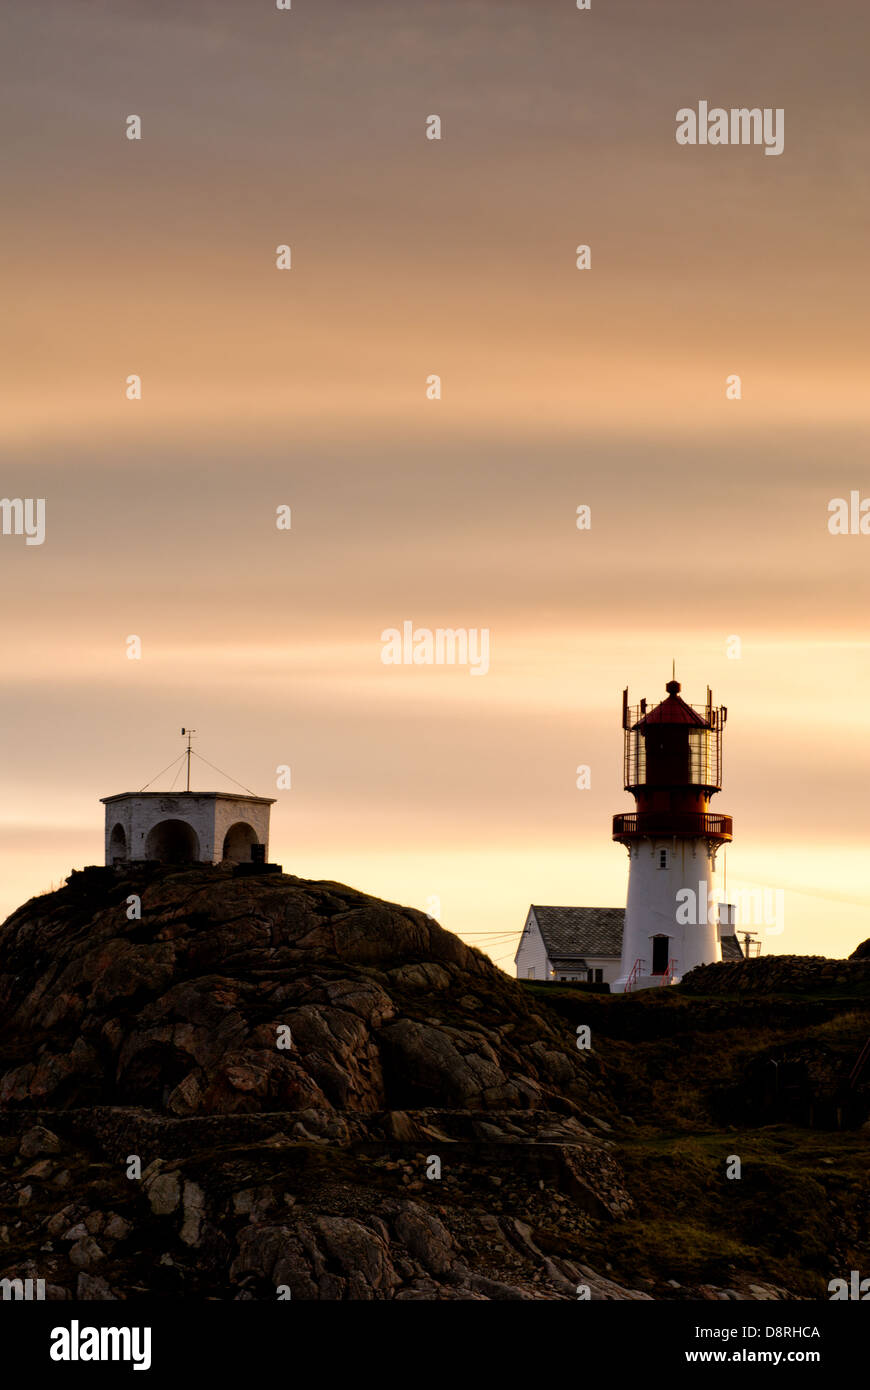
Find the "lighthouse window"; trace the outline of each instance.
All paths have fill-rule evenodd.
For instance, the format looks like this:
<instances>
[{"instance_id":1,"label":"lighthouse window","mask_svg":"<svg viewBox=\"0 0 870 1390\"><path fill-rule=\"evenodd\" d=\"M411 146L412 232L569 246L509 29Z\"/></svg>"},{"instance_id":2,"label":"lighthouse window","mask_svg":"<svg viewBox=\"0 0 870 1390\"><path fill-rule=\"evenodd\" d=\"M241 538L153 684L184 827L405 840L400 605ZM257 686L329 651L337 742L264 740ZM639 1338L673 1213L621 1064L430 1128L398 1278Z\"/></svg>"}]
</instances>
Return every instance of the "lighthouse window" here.
<instances>
[{"instance_id":1,"label":"lighthouse window","mask_svg":"<svg viewBox=\"0 0 870 1390\"><path fill-rule=\"evenodd\" d=\"M658 853L659 855L659 860L658 865L659 869L667 869L669 866L669 851L666 849L660 849Z\"/></svg>"}]
</instances>

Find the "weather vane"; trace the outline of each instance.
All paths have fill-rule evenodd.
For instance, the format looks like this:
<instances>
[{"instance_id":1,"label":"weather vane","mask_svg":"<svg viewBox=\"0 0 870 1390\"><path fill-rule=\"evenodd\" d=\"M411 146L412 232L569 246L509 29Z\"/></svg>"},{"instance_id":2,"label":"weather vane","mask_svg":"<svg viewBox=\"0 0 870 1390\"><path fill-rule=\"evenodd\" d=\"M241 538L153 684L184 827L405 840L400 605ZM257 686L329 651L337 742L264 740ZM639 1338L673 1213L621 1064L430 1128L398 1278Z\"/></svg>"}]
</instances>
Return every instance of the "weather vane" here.
<instances>
[{"instance_id":1,"label":"weather vane","mask_svg":"<svg viewBox=\"0 0 870 1390\"><path fill-rule=\"evenodd\" d=\"M197 731L193 729L182 728L181 732L182 736L187 736L187 747L186 751L187 759L187 791L190 792L190 772L191 750L191 743L192 737Z\"/></svg>"}]
</instances>

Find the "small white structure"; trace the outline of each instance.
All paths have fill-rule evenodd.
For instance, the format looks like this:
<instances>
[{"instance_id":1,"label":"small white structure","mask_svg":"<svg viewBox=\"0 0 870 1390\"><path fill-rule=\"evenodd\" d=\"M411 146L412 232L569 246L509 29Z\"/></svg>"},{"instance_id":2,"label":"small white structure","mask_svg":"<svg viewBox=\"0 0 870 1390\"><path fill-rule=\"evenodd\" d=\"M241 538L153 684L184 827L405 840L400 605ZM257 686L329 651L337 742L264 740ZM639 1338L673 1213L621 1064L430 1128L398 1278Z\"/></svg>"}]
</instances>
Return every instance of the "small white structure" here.
<instances>
[{"instance_id":1,"label":"small white structure","mask_svg":"<svg viewBox=\"0 0 870 1390\"><path fill-rule=\"evenodd\" d=\"M106 808L105 833L105 861L107 866L133 861L157 861L163 863L205 863L266 861L268 857L270 807L275 799L226 793L185 791L180 793L144 792L119 794L101 799Z\"/></svg>"},{"instance_id":2,"label":"small white structure","mask_svg":"<svg viewBox=\"0 0 870 1390\"><path fill-rule=\"evenodd\" d=\"M586 981L590 983L611 984L618 978L621 955L625 910L621 908L565 907L531 905L528 914L515 958L516 978L544 981Z\"/></svg>"},{"instance_id":3,"label":"small white structure","mask_svg":"<svg viewBox=\"0 0 870 1390\"><path fill-rule=\"evenodd\" d=\"M621 908L533 906L529 910L515 957L516 979L558 982L584 981L589 983L611 986L612 992L619 992L626 910ZM719 934L723 960L741 960L743 952L734 931L734 907L721 904ZM662 984L661 978L651 983Z\"/></svg>"}]
</instances>

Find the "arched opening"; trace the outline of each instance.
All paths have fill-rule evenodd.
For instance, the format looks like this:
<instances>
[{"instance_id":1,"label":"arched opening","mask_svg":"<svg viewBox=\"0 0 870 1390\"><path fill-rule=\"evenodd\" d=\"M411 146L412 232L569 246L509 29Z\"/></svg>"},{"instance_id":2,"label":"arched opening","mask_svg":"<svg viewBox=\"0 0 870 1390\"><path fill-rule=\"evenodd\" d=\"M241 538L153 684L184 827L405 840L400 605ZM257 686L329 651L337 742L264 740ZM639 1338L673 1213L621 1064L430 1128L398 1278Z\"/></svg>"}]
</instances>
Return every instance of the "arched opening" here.
<instances>
[{"instance_id":1,"label":"arched opening","mask_svg":"<svg viewBox=\"0 0 870 1390\"><path fill-rule=\"evenodd\" d=\"M109 863L111 864L118 860L125 860L127 857L127 848L126 835L123 827L120 823L116 823L111 832L109 844Z\"/></svg>"},{"instance_id":2,"label":"arched opening","mask_svg":"<svg viewBox=\"0 0 870 1390\"><path fill-rule=\"evenodd\" d=\"M192 827L179 819L167 819L156 824L148 834L146 842L146 858L165 863L178 864L200 860L200 850L198 837Z\"/></svg>"},{"instance_id":3,"label":"arched opening","mask_svg":"<svg viewBox=\"0 0 870 1390\"><path fill-rule=\"evenodd\" d=\"M251 847L259 843L255 830L246 822L237 822L229 828L224 838L222 855L224 859L239 862L248 862L252 859Z\"/></svg>"}]
</instances>

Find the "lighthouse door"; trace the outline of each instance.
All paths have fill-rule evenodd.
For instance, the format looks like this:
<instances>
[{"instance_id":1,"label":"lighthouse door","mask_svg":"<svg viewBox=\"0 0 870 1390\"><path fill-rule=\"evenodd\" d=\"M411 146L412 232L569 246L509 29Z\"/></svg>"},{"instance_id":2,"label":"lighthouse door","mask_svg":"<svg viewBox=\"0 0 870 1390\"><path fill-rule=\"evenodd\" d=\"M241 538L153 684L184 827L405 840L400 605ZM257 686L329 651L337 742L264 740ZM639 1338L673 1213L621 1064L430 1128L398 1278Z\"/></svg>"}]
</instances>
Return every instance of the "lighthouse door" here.
<instances>
[{"instance_id":1,"label":"lighthouse door","mask_svg":"<svg viewBox=\"0 0 870 1390\"><path fill-rule=\"evenodd\" d=\"M665 935L657 935L652 938L653 951L652 956L652 975L663 975L667 969L669 961L669 937Z\"/></svg>"}]
</instances>

